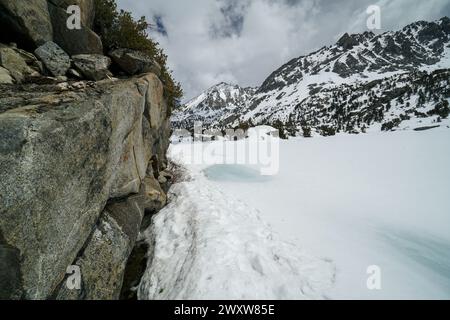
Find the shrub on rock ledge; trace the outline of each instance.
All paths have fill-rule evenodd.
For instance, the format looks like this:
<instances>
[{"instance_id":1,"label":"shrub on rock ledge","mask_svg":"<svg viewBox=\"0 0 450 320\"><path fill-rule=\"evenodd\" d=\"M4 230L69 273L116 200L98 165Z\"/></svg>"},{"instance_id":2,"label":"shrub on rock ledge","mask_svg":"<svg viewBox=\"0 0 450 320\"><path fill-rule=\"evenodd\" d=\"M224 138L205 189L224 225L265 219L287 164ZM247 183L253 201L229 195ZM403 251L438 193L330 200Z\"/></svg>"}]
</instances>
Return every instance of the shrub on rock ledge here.
<instances>
[{"instance_id":1,"label":"shrub on rock ledge","mask_svg":"<svg viewBox=\"0 0 450 320\"><path fill-rule=\"evenodd\" d=\"M161 66L161 79L165 86L165 93L171 107L174 107L177 101L183 94L180 84L174 80L172 75L167 66L167 56L159 46L159 44L148 37L147 31L150 25L143 16L137 22L132 17L131 13L123 10L119 11L115 0L95 0L95 12L94 31L101 36L105 52L109 52L115 49L123 48L141 51L147 55Z\"/></svg>"}]
</instances>

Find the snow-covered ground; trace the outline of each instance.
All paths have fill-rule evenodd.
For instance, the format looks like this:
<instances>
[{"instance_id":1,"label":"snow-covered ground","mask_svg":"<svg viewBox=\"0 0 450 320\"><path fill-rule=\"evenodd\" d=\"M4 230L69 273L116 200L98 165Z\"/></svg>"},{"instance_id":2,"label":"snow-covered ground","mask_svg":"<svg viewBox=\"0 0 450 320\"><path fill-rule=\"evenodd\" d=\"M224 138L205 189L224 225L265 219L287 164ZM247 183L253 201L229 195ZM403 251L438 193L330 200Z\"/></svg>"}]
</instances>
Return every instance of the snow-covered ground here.
<instances>
[{"instance_id":1,"label":"snow-covered ground","mask_svg":"<svg viewBox=\"0 0 450 320\"><path fill-rule=\"evenodd\" d=\"M143 277L138 293L139 299L321 299L325 298L325 289L331 287L334 277L334 267L329 261L316 259L302 252L296 246L279 240L258 216L255 210L221 192L202 177L196 175L191 182L176 183L171 192L170 204L156 216L152 227L148 229L144 236L154 243L153 261Z\"/></svg>"},{"instance_id":2,"label":"snow-covered ground","mask_svg":"<svg viewBox=\"0 0 450 320\"><path fill-rule=\"evenodd\" d=\"M147 270L140 287L140 298L160 299L169 298L208 299L221 298L272 298L392 299L403 298L450 298L450 130L442 128L421 132L408 131L389 133L375 133L307 139L297 138L280 142L280 171L276 176L262 177L255 168L243 165L185 165L192 179L173 186L170 205L156 216L154 225L145 235L156 244L153 262ZM368 290L367 285L367 267L376 265L381 271L381 290ZM182 156L189 144L183 143L171 146L171 155L176 161L188 163Z\"/></svg>"}]
</instances>

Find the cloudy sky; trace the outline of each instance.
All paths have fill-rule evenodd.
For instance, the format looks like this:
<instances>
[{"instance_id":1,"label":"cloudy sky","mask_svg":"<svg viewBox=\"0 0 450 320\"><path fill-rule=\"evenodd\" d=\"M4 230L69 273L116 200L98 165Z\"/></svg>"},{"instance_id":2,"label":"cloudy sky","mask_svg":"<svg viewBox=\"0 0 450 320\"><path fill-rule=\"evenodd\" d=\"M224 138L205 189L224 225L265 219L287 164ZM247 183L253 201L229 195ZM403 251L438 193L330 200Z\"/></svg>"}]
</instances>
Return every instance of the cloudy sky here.
<instances>
[{"instance_id":1,"label":"cloudy sky","mask_svg":"<svg viewBox=\"0 0 450 320\"><path fill-rule=\"evenodd\" d=\"M378 5L381 9L381 32L400 28L416 20L435 20L445 16L450 16L450 0L444 0L210 0L117 0L120 8L130 11L137 17L144 15L158 27L150 34L162 45L169 57L169 63L177 80L181 82L185 91L185 100L191 98L213 85L222 81L238 84L244 86L259 86L269 74L290 59L310 52L323 46L333 44L344 32L355 33L367 30L366 22L368 17L366 10L369 5Z\"/></svg>"}]
</instances>

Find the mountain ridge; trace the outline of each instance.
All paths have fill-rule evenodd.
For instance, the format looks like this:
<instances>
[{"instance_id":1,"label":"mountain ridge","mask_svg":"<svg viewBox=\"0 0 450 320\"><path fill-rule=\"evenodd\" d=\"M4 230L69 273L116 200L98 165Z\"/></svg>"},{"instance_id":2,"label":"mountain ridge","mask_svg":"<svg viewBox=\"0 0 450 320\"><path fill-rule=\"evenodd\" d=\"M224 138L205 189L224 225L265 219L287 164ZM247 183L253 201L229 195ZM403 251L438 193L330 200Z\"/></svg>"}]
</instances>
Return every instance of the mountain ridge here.
<instances>
[{"instance_id":1,"label":"mountain ridge","mask_svg":"<svg viewBox=\"0 0 450 320\"><path fill-rule=\"evenodd\" d=\"M223 121L230 122L235 121L238 117L233 117L233 119L227 119L227 117L232 116L236 111L244 108L256 91L256 88L248 87L244 88L237 85L222 82L211 87L198 96L188 101L181 109L176 112L172 118L172 122L177 128L192 125L196 121L201 121L207 126L216 126Z\"/></svg>"},{"instance_id":2,"label":"mountain ridge","mask_svg":"<svg viewBox=\"0 0 450 320\"><path fill-rule=\"evenodd\" d=\"M428 91L427 84L417 80L425 76L430 81L447 77L447 73L433 74L437 70L450 68L450 18L444 17L433 22L419 21L412 23L397 31L388 31L377 35L369 31L359 34L344 34L335 44L323 47L309 54L292 59L270 74L252 94L248 91L236 100L241 101L231 109L226 107L218 111L220 101L214 100L215 113L208 113L205 118L202 112L209 108L208 99L203 99L201 104L188 104L176 112L172 120L174 127L188 127L194 124L191 120L203 121L205 127L236 127L244 124L249 125L266 124L274 126L285 131L290 135L306 134L301 131L309 131L323 135L339 132L356 133L363 132L369 129L396 129L420 127L424 124L448 125L446 112L442 112L439 120L434 114L424 117L424 110L439 108L448 109L449 95L448 83L444 86L432 85L434 92ZM355 107L353 99L344 99L345 93L354 89L361 94L375 94L366 84L376 81L381 81L378 90L387 90L390 83L400 77L404 88L387 95L378 94L377 98L365 99ZM402 125L402 122L410 120L415 117L417 124ZM324 109L329 116L317 118L317 114L323 114ZM324 134L323 126L331 127L328 134ZM208 96L211 88L190 102L204 95ZM342 118L334 117L335 113L344 113ZM395 112L388 108L388 102L395 107ZM329 96L333 92L337 100L333 101ZM403 101L403 105L396 104L396 99ZM392 127L386 123L391 121L396 124ZM368 112L378 116L367 117ZM419 103L418 95L424 94ZM393 120L395 116L401 121Z\"/></svg>"}]
</instances>

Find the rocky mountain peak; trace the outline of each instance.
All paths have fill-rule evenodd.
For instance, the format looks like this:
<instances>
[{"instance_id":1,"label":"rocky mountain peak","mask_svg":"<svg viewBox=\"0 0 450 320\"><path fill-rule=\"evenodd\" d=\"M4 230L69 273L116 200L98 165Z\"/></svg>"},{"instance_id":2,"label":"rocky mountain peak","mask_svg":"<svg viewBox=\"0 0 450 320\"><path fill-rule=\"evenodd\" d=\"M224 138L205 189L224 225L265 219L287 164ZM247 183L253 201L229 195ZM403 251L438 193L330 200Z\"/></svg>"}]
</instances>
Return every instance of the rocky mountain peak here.
<instances>
[{"instance_id":1,"label":"rocky mountain peak","mask_svg":"<svg viewBox=\"0 0 450 320\"><path fill-rule=\"evenodd\" d=\"M349 50L361 43L362 41L366 40L367 34L354 34L350 35L346 33L337 41L336 45L340 46L345 50ZM373 33L371 33L370 36L373 36Z\"/></svg>"},{"instance_id":2,"label":"rocky mountain peak","mask_svg":"<svg viewBox=\"0 0 450 320\"><path fill-rule=\"evenodd\" d=\"M217 118L221 118L221 115L227 115L232 114L236 111L244 108L251 99L256 91L256 88L252 88L250 87L244 88L237 85L222 82L211 87L201 94L188 102L180 109L175 111L171 121L175 127L193 127L193 123L200 120L208 126L213 126L221 122L236 120L233 117L226 119L221 119L220 121L216 121Z\"/></svg>"},{"instance_id":3,"label":"rocky mountain peak","mask_svg":"<svg viewBox=\"0 0 450 320\"><path fill-rule=\"evenodd\" d=\"M361 34L354 34L348 35L350 34L346 33L338 40L336 44L341 47L345 50L349 50L363 42L374 37L376 35L372 32L365 32Z\"/></svg>"}]
</instances>

